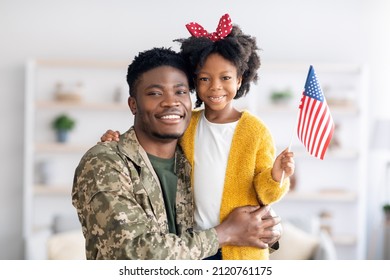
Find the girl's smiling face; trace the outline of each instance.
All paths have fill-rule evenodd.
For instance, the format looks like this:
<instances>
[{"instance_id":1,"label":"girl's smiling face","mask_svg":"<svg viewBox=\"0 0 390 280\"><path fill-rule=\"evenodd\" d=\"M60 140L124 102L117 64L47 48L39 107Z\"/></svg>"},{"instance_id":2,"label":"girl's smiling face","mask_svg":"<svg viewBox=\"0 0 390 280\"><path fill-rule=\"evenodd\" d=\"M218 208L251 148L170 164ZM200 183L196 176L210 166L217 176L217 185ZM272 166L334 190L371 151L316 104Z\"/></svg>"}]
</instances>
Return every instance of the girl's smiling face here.
<instances>
[{"instance_id":1,"label":"girl's smiling face","mask_svg":"<svg viewBox=\"0 0 390 280\"><path fill-rule=\"evenodd\" d=\"M196 85L196 90L199 97L205 104L205 109L215 111L224 111L225 107L228 111L232 107L231 102L235 96L241 84L242 77L238 77L237 70L234 64L217 53L212 53L207 58L202 68L200 68L197 74Z\"/></svg>"}]
</instances>

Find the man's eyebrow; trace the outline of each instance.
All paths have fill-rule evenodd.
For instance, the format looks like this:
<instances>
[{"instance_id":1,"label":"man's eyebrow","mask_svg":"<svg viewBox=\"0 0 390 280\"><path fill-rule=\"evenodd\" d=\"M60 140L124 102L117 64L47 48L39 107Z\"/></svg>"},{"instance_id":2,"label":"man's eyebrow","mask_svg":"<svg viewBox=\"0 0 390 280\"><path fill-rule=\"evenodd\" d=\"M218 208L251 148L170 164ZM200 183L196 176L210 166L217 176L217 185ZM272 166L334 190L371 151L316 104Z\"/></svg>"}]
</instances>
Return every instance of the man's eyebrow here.
<instances>
[{"instance_id":1,"label":"man's eyebrow","mask_svg":"<svg viewBox=\"0 0 390 280\"><path fill-rule=\"evenodd\" d=\"M163 86L159 84L152 84L148 86L147 85L146 89L156 88L163 89Z\"/></svg>"},{"instance_id":2,"label":"man's eyebrow","mask_svg":"<svg viewBox=\"0 0 390 280\"><path fill-rule=\"evenodd\" d=\"M187 84L183 83L179 83L174 86L175 87L184 87L188 88L189 86Z\"/></svg>"},{"instance_id":3,"label":"man's eyebrow","mask_svg":"<svg viewBox=\"0 0 390 280\"><path fill-rule=\"evenodd\" d=\"M164 88L164 86L160 84L152 84L148 86L145 89L147 90L155 88L163 90ZM187 84L183 83L179 82L181 83L174 84L173 87L173 88L177 88L184 87L189 88L189 86Z\"/></svg>"}]
</instances>

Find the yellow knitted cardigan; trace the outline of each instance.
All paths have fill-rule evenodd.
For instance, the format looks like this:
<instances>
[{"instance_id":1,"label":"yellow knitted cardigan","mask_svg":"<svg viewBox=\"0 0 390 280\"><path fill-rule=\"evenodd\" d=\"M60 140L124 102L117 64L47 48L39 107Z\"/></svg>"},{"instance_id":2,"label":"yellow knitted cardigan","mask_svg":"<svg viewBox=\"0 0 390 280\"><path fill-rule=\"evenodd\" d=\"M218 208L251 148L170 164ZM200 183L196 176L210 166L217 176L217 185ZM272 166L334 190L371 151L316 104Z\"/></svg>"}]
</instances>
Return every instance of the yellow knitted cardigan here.
<instances>
[{"instance_id":1,"label":"yellow knitted cardigan","mask_svg":"<svg viewBox=\"0 0 390 280\"><path fill-rule=\"evenodd\" d=\"M248 205L258 205L260 200L265 205L275 202L288 192L289 188L289 179L285 180L281 188L278 183L272 179L271 171L275 156L275 149L272 136L264 123L259 119L247 111L243 111L242 115L236 127L233 137L229 155L222 198L220 213L220 221L223 221L230 212L236 207ZM222 249L222 258L228 260L248 260L269 259L269 250L250 247L224 246ZM189 126L181 139L180 143L187 158L193 167L194 165L194 145L197 126L200 119L202 110L197 110L192 112L192 117ZM193 182L193 168L191 176ZM209 190L212 191L212 185Z\"/></svg>"}]
</instances>

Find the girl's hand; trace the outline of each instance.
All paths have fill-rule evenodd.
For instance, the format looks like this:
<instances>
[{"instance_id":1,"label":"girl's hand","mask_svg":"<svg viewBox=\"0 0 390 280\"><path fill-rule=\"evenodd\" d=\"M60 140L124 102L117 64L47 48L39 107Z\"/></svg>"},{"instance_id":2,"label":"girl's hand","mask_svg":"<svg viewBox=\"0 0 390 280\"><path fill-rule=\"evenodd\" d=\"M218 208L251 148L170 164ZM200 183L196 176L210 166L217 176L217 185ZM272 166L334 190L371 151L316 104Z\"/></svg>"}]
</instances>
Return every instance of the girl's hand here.
<instances>
[{"instance_id":1,"label":"girl's hand","mask_svg":"<svg viewBox=\"0 0 390 280\"><path fill-rule=\"evenodd\" d=\"M287 178L294 174L295 167L294 158L293 160L294 155L293 152L288 151L288 148L287 148L279 154L275 160L272 170L272 177L274 181L279 182L282 178L283 170L285 173L285 178Z\"/></svg>"},{"instance_id":2,"label":"girl's hand","mask_svg":"<svg viewBox=\"0 0 390 280\"><path fill-rule=\"evenodd\" d=\"M108 130L100 137L101 142L107 142L116 141L118 142L119 140L120 132L118 131Z\"/></svg>"}]
</instances>

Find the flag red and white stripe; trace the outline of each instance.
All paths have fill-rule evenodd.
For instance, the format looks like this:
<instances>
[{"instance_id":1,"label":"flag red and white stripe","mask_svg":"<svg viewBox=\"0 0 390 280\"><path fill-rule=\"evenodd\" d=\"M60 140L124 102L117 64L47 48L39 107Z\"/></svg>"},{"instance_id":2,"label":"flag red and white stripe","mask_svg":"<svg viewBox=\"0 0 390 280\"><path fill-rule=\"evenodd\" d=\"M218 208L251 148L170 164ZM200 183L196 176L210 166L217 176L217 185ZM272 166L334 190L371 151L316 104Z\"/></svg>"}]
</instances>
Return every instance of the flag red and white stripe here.
<instances>
[{"instance_id":1,"label":"flag red and white stripe","mask_svg":"<svg viewBox=\"0 0 390 280\"><path fill-rule=\"evenodd\" d=\"M310 67L299 109L298 123L297 130L298 137L310 154L322 160L324 157L333 135L334 131L334 123L331 114L315 72L313 66Z\"/></svg>"}]
</instances>

